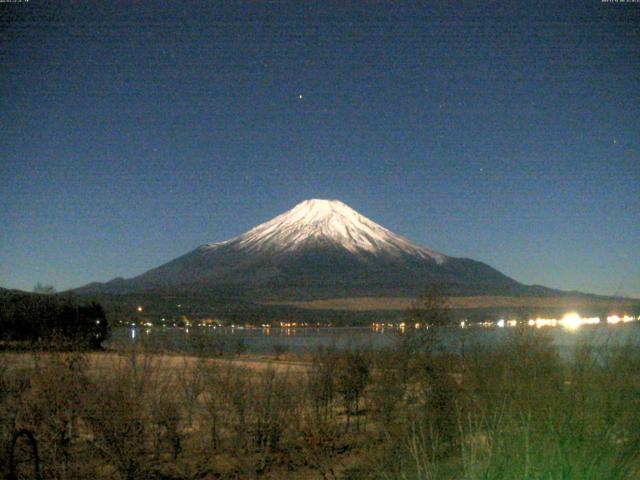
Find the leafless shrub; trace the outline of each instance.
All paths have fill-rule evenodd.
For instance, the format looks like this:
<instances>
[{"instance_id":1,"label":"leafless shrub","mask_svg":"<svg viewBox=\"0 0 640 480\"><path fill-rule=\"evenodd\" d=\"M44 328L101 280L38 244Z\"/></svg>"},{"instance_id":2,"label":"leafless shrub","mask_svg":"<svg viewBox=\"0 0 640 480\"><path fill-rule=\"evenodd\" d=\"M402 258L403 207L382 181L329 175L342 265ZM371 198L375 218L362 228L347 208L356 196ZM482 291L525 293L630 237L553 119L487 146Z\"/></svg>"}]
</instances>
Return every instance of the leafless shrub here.
<instances>
[{"instance_id":1,"label":"leafless shrub","mask_svg":"<svg viewBox=\"0 0 640 480\"><path fill-rule=\"evenodd\" d=\"M247 450L248 446L248 430L247 419L249 407L249 400L252 394L252 387L250 379L250 372L245 368L235 368L234 375L228 385L229 390L230 412L230 426L234 434L233 448L238 452Z\"/></svg>"},{"instance_id":2,"label":"leafless shrub","mask_svg":"<svg viewBox=\"0 0 640 480\"><path fill-rule=\"evenodd\" d=\"M370 379L370 363L368 358L363 352L357 351L348 351L340 357L339 367L337 373L337 379L336 384L338 393L340 393L343 399L347 418L346 426L346 430L349 431L351 415L356 414L356 430L359 431L360 423L359 409L362 396L367 385Z\"/></svg>"},{"instance_id":3,"label":"leafless shrub","mask_svg":"<svg viewBox=\"0 0 640 480\"><path fill-rule=\"evenodd\" d=\"M331 349L327 350L320 350L313 356L311 365L306 375L306 380L307 392L310 398L315 414L326 419L332 412L332 404L334 399L336 387L335 380L338 364L338 356L334 350Z\"/></svg>"},{"instance_id":4,"label":"leafless shrub","mask_svg":"<svg viewBox=\"0 0 640 480\"><path fill-rule=\"evenodd\" d=\"M440 285L433 285L424 290L406 311L404 316L405 328L404 335L401 339L401 348L409 353L424 352L434 352L440 345L439 332L451 325L453 320L449 300L445 293L444 287Z\"/></svg>"},{"instance_id":5,"label":"leafless shrub","mask_svg":"<svg viewBox=\"0 0 640 480\"><path fill-rule=\"evenodd\" d=\"M374 356L374 362L371 386L369 394L371 409L371 413L374 419L378 421L382 433L389 435L395 428L399 419L402 414L403 402L408 379L404 376L396 359L395 352L389 351L384 351Z\"/></svg>"},{"instance_id":6,"label":"leafless shrub","mask_svg":"<svg viewBox=\"0 0 640 480\"><path fill-rule=\"evenodd\" d=\"M278 449L287 432L292 431L297 427L298 419L298 410L304 407L303 398L299 391L298 385L292 381L287 370L278 372L271 368L262 371L257 381L253 408L256 415L255 427L257 445L274 450Z\"/></svg>"},{"instance_id":7,"label":"leafless shrub","mask_svg":"<svg viewBox=\"0 0 640 480\"><path fill-rule=\"evenodd\" d=\"M154 395L150 395L151 407L151 419L153 427L153 436L154 456L159 459L162 451L165 451L164 445L167 445L171 453L172 460L176 460L182 451L182 436L180 432L181 410L179 401L168 386L164 385Z\"/></svg>"},{"instance_id":8,"label":"leafless shrub","mask_svg":"<svg viewBox=\"0 0 640 480\"><path fill-rule=\"evenodd\" d=\"M300 443L304 461L304 465L308 466L313 469L319 471L323 478L328 480L338 478L334 468L336 457L345 450L345 443L343 437L343 432L333 417L328 417L324 415L318 415L311 411L307 410L303 415L303 423L300 430L301 438Z\"/></svg>"},{"instance_id":9,"label":"leafless shrub","mask_svg":"<svg viewBox=\"0 0 640 480\"><path fill-rule=\"evenodd\" d=\"M191 427L193 423L193 415L199 397L202 393L204 388L202 375L203 371L200 367L202 363L201 361L195 366L190 358L184 357L182 360L182 365L177 376L177 380L184 400L183 404L186 410L188 427Z\"/></svg>"},{"instance_id":10,"label":"leafless shrub","mask_svg":"<svg viewBox=\"0 0 640 480\"><path fill-rule=\"evenodd\" d=\"M289 379L287 372L277 372L272 368L268 368L256 374L253 382L250 400L251 420L249 427L253 447L258 453L256 471L261 472L266 471L278 458L280 462L289 462L288 452L295 448L295 438L297 434L300 402L296 387Z\"/></svg>"},{"instance_id":11,"label":"leafless shrub","mask_svg":"<svg viewBox=\"0 0 640 480\"><path fill-rule=\"evenodd\" d=\"M26 428L35 433L38 440L44 475L48 478L67 478L73 474L71 457L73 442L78 432L78 420L83 400L88 390L89 382L86 373L88 362L85 354L77 352L67 353L35 354L29 390L22 398L17 423L21 428Z\"/></svg>"},{"instance_id":12,"label":"leafless shrub","mask_svg":"<svg viewBox=\"0 0 640 480\"><path fill-rule=\"evenodd\" d=\"M215 451L219 450L221 446L221 435L222 431L227 425L229 421L229 414L231 387L232 379L235 373L235 369L228 363L224 366L215 363L200 366L204 391L202 405L209 428L210 440L210 446Z\"/></svg>"},{"instance_id":13,"label":"leafless shrub","mask_svg":"<svg viewBox=\"0 0 640 480\"><path fill-rule=\"evenodd\" d=\"M150 402L149 395L156 392L151 388L157 379L157 371L153 362L146 356L131 357L128 362L115 365L113 371L94 378L84 405L83 419L90 428L93 436L91 444L104 460L114 465L121 477L127 480L133 480L145 477L149 462L149 440L151 418L148 406Z\"/></svg>"}]
</instances>

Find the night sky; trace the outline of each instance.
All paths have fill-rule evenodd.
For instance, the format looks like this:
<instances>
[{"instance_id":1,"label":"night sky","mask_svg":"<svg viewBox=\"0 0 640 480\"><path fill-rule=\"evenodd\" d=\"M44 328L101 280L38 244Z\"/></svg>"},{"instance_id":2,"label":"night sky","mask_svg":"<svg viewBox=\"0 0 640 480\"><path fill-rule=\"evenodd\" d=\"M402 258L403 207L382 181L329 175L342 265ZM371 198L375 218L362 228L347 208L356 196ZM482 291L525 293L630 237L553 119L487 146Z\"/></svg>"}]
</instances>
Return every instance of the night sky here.
<instances>
[{"instance_id":1,"label":"night sky","mask_svg":"<svg viewBox=\"0 0 640 480\"><path fill-rule=\"evenodd\" d=\"M432 6L395 2L249 2L51 2L32 0L25 3L0 3L0 287L30 290L38 282L64 289L119 276L134 276L208 242L227 240L309 198L339 199L385 227L433 250L483 261L522 282L597 293L640 295L640 3L566 2L434 2Z\"/></svg>"}]
</instances>

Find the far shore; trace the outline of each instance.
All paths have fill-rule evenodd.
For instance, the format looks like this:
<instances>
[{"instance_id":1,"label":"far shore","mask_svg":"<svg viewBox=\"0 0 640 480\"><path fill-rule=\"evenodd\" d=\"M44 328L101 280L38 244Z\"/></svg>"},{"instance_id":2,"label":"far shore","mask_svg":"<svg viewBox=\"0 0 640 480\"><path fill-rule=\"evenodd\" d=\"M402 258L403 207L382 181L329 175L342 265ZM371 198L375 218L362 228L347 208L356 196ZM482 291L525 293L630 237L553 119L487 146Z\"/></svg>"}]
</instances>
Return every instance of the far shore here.
<instances>
[{"instance_id":1,"label":"far shore","mask_svg":"<svg viewBox=\"0 0 640 480\"><path fill-rule=\"evenodd\" d=\"M448 297L449 307L453 309L496 308L510 307L525 308L562 308L566 309L595 308L609 309L614 308L639 308L640 300L627 298L606 298L573 296L553 297L525 297L503 296L468 296L464 297ZM266 305L284 305L313 310L380 311L402 311L412 306L416 299L401 297L352 297L350 298L337 298L303 301L275 301L265 302Z\"/></svg>"}]
</instances>

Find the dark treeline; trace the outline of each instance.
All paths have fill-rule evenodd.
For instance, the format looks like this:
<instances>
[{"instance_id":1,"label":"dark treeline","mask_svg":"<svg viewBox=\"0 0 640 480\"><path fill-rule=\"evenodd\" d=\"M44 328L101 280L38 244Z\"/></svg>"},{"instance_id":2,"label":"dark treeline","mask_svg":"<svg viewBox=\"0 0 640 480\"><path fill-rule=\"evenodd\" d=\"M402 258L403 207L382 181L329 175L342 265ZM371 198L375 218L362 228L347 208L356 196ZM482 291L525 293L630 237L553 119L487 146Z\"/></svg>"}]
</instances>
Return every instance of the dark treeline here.
<instances>
[{"instance_id":1,"label":"dark treeline","mask_svg":"<svg viewBox=\"0 0 640 480\"><path fill-rule=\"evenodd\" d=\"M0 340L5 347L11 347L29 345L36 343L50 344L56 342L72 343L77 346L85 348L99 348L102 341L106 339L109 333L109 327L105 313L101 305L94 302L82 304L69 297L50 295L8 292L0 292Z\"/></svg>"}]
</instances>

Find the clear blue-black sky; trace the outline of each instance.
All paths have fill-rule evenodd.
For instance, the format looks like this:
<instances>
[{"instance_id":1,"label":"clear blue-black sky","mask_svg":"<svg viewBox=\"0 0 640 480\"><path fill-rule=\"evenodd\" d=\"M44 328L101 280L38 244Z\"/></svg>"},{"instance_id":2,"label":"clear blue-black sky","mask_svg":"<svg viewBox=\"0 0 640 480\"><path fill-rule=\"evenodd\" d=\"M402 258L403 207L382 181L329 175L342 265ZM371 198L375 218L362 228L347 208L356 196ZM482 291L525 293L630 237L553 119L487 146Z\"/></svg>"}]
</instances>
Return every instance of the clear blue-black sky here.
<instances>
[{"instance_id":1,"label":"clear blue-black sky","mask_svg":"<svg viewBox=\"0 0 640 480\"><path fill-rule=\"evenodd\" d=\"M640 3L577 2L381 2L49 2L0 3L0 286L30 290L39 281L61 290L118 276L131 277L205 243L233 237L309 198L340 199L374 221L425 246L446 254L481 260L522 282L607 294L640 295Z\"/></svg>"}]
</instances>

